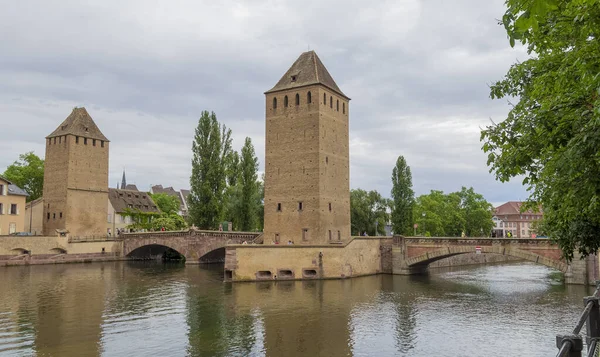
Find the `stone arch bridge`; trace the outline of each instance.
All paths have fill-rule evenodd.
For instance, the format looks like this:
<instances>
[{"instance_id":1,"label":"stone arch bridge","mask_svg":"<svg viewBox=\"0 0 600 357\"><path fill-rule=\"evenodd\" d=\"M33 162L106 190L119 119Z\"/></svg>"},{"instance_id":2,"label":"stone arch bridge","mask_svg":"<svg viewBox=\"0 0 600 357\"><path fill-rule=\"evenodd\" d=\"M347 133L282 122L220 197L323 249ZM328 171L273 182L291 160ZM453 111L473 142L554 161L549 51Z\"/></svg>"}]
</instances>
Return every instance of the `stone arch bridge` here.
<instances>
[{"instance_id":1,"label":"stone arch bridge","mask_svg":"<svg viewBox=\"0 0 600 357\"><path fill-rule=\"evenodd\" d=\"M144 247L159 246L170 248L182 254L186 259L187 264L201 263L201 258L212 252L225 247L228 244L239 244L256 242L262 235L261 233L247 232L238 232L204 231L191 229L187 231L143 232L145 233L126 233L121 235L122 247L122 256L130 256L135 251Z\"/></svg>"},{"instance_id":2,"label":"stone arch bridge","mask_svg":"<svg viewBox=\"0 0 600 357\"><path fill-rule=\"evenodd\" d=\"M433 237L429 238L419 237L409 237L395 236L392 250L393 268L393 274L408 275L426 272L430 263L446 258L462 254L473 253L491 253L512 256L556 269L564 273L566 283L582 284L591 283L598 279L598 258L594 255L581 260L577 254L569 265L562 257L562 250L549 239L518 239L496 238L465 238Z\"/></svg>"}]
</instances>

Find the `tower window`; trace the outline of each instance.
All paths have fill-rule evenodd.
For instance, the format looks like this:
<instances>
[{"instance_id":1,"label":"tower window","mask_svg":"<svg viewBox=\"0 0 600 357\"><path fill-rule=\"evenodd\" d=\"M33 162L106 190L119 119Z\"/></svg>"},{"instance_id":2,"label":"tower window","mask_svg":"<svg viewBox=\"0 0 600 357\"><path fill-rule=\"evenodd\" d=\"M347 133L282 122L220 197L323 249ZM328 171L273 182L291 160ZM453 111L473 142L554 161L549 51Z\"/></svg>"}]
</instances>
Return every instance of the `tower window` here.
<instances>
[{"instance_id":1,"label":"tower window","mask_svg":"<svg viewBox=\"0 0 600 357\"><path fill-rule=\"evenodd\" d=\"M295 104L296 106L300 105L300 95L297 93L295 97Z\"/></svg>"},{"instance_id":2,"label":"tower window","mask_svg":"<svg viewBox=\"0 0 600 357\"><path fill-rule=\"evenodd\" d=\"M332 210L332 204L333 203L329 202L328 206L330 213Z\"/></svg>"},{"instance_id":3,"label":"tower window","mask_svg":"<svg viewBox=\"0 0 600 357\"><path fill-rule=\"evenodd\" d=\"M342 103L343 105L342 104L343 114L345 114L345 103Z\"/></svg>"},{"instance_id":4,"label":"tower window","mask_svg":"<svg viewBox=\"0 0 600 357\"><path fill-rule=\"evenodd\" d=\"M51 145L52 140L50 137L48 140L48 145Z\"/></svg>"},{"instance_id":5,"label":"tower window","mask_svg":"<svg viewBox=\"0 0 600 357\"><path fill-rule=\"evenodd\" d=\"M328 163L328 156L326 156L326 160L325 161L327 165Z\"/></svg>"},{"instance_id":6,"label":"tower window","mask_svg":"<svg viewBox=\"0 0 600 357\"><path fill-rule=\"evenodd\" d=\"M56 217L56 215L54 212L53 214L53 219L57 218Z\"/></svg>"},{"instance_id":7,"label":"tower window","mask_svg":"<svg viewBox=\"0 0 600 357\"><path fill-rule=\"evenodd\" d=\"M338 232L338 241L341 241L341 233L338 229L337 234Z\"/></svg>"},{"instance_id":8,"label":"tower window","mask_svg":"<svg viewBox=\"0 0 600 357\"><path fill-rule=\"evenodd\" d=\"M277 107L277 98L274 97L273 100L273 109L276 109Z\"/></svg>"},{"instance_id":9,"label":"tower window","mask_svg":"<svg viewBox=\"0 0 600 357\"><path fill-rule=\"evenodd\" d=\"M332 108L332 105L333 101L332 96L330 96L330 108Z\"/></svg>"},{"instance_id":10,"label":"tower window","mask_svg":"<svg viewBox=\"0 0 600 357\"><path fill-rule=\"evenodd\" d=\"M279 233L275 233L275 243L279 243L280 241L280 235Z\"/></svg>"},{"instance_id":11,"label":"tower window","mask_svg":"<svg viewBox=\"0 0 600 357\"><path fill-rule=\"evenodd\" d=\"M339 100L336 100L336 111L339 111Z\"/></svg>"},{"instance_id":12,"label":"tower window","mask_svg":"<svg viewBox=\"0 0 600 357\"><path fill-rule=\"evenodd\" d=\"M281 203L277 203L277 211L280 211L278 212L282 211L282 207Z\"/></svg>"},{"instance_id":13,"label":"tower window","mask_svg":"<svg viewBox=\"0 0 600 357\"><path fill-rule=\"evenodd\" d=\"M54 137L53 144L56 144L56 137Z\"/></svg>"},{"instance_id":14,"label":"tower window","mask_svg":"<svg viewBox=\"0 0 600 357\"><path fill-rule=\"evenodd\" d=\"M87 145L87 138L84 138L84 145Z\"/></svg>"},{"instance_id":15,"label":"tower window","mask_svg":"<svg viewBox=\"0 0 600 357\"><path fill-rule=\"evenodd\" d=\"M104 147L104 142L105 141L101 140L101 147Z\"/></svg>"},{"instance_id":16,"label":"tower window","mask_svg":"<svg viewBox=\"0 0 600 357\"><path fill-rule=\"evenodd\" d=\"M333 240L332 239L332 231L330 230L328 231L329 241Z\"/></svg>"},{"instance_id":17,"label":"tower window","mask_svg":"<svg viewBox=\"0 0 600 357\"><path fill-rule=\"evenodd\" d=\"M287 94L284 98L284 107L288 107L288 99Z\"/></svg>"},{"instance_id":18,"label":"tower window","mask_svg":"<svg viewBox=\"0 0 600 357\"><path fill-rule=\"evenodd\" d=\"M303 202L301 201L299 202L298 203L298 210L301 211L303 210Z\"/></svg>"},{"instance_id":19,"label":"tower window","mask_svg":"<svg viewBox=\"0 0 600 357\"><path fill-rule=\"evenodd\" d=\"M296 75L292 75L291 77L291 81L294 82L296 82L297 78L297 76Z\"/></svg>"},{"instance_id":20,"label":"tower window","mask_svg":"<svg viewBox=\"0 0 600 357\"><path fill-rule=\"evenodd\" d=\"M327 103L326 98L326 93L324 93L323 96L323 104L327 105L326 104L326 101Z\"/></svg>"},{"instance_id":21,"label":"tower window","mask_svg":"<svg viewBox=\"0 0 600 357\"><path fill-rule=\"evenodd\" d=\"M62 143L62 136L60 136L59 139L59 143Z\"/></svg>"},{"instance_id":22,"label":"tower window","mask_svg":"<svg viewBox=\"0 0 600 357\"><path fill-rule=\"evenodd\" d=\"M80 143L79 142L79 138L80 137L76 136L76 144Z\"/></svg>"},{"instance_id":23,"label":"tower window","mask_svg":"<svg viewBox=\"0 0 600 357\"><path fill-rule=\"evenodd\" d=\"M51 219L50 218L50 213L47 213L47 220Z\"/></svg>"},{"instance_id":24,"label":"tower window","mask_svg":"<svg viewBox=\"0 0 600 357\"><path fill-rule=\"evenodd\" d=\"M59 214L59 218L61 218L62 220L63 215L61 211Z\"/></svg>"},{"instance_id":25,"label":"tower window","mask_svg":"<svg viewBox=\"0 0 600 357\"><path fill-rule=\"evenodd\" d=\"M303 241L307 241L309 238L309 230L306 228L305 227L302 231L302 239Z\"/></svg>"},{"instance_id":26,"label":"tower window","mask_svg":"<svg viewBox=\"0 0 600 357\"><path fill-rule=\"evenodd\" d=\"M312 103L312 96L310 90L307 94L307 102L308 104Z\"/></svg>"},{"instance_id":27,"label":"tower window","mask_svg":"<svg viewBox=\"0 0 600 357\"><path fill-rule=\"evenodd\" d=\"M96 146L96 139L93 139L92 144L93 142L93 146Z\"/></svg>"}]
</instances>

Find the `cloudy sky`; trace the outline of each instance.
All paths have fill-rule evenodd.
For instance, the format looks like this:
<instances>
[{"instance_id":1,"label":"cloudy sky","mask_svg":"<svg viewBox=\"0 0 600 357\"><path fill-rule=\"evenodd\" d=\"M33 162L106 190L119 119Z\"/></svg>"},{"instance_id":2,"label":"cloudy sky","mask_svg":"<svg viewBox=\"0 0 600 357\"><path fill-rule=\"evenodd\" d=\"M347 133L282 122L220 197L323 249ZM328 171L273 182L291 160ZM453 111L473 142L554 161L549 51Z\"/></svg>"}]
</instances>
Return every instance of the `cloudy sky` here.
<instances>
[{"instance_id":1,"label":"cloudy sky","mask_svg":"<svg viewBox=\"0 0 600 357\"><path fill-rule=\"evenodd\" d=\"M191 141L202 109L215 111L220 121L232 129L235 149L240 148L246 135L253 139L262 172L264 165L264 92L272 87L301 53L309 48L316 51L342 90L351 97L350 136L351 188L375 189L389 197L391 171L398 155L404 155L411 167L415 192L420 195L434 189L449 192L471 185L493 203L527 198L519 180L502 185L489 173L479 139L480 128L489 124L489 120L502 121L508 110L507 101L489 99L489 84L501 78L512 63L527 56L523 50L510 48L503 28L496 23L504 12L503 0L399 0L366 2L357 0L299 1L252 0L244 1L164 0L92 1L67 0L27 0L4 2L0 16L0 152L0 172L23 152L31 151L44 156L44 137L54 130L75 106L85 106L105 135L111 140L109 184L114 187L125 168L129 182L147 190L152 183L188 189L191 170Z\"/></svg>"}]
</instances>

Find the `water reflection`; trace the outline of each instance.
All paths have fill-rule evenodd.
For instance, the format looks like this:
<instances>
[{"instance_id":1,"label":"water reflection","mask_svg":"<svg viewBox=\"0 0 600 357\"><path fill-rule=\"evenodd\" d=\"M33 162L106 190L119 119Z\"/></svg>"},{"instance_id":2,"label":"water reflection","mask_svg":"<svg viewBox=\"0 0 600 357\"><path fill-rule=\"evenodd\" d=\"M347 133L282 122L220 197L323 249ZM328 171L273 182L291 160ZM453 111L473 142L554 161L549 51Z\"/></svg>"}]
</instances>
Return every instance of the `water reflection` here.
<instances>
[{"instance_id":1,"label":"water reflection","mask_svg":"<svg viewBox=\"0 0 600 357\"><path fill-rule=\"evenodd\" d=\"M0 269L0 355L5 356L276 356L360 356L383 355L408 356L501 356L512 355L545 356L557 352L553 345L554 334L568 332L582 307L582 297L591 293L591 288L562 285L548 268L529 264L483 266L457 270L435 270L428 276L376 276L345 280L315 281L290 281L230 284L221 282L222 266L189 266L140 262L117 262L96 264L17 267Z\"/></svg>"}]
</instances>

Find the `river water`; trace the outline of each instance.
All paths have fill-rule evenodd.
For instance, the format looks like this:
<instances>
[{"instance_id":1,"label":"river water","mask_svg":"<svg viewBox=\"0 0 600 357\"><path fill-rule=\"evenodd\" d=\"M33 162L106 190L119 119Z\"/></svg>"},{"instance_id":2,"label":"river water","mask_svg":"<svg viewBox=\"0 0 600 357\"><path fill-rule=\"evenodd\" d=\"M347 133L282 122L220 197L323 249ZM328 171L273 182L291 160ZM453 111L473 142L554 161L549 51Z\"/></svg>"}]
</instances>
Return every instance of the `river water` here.
<instances>
[{"instance_id":1,"label":"river water","mask_svg":"<svg viewBox=\"0 0 600 357\"><path fill-rule=\"evenodd\" d=\"M0 356L380 356L555 356L554 338L557 333L569 333L583 307L582 297L592 294L593 288L563 285L551 268L525 263L514 263L432 271L428 276L400 276L382 275L343 280L263 283L222 283L222 266L193 266L140 262L113 262L0 268Z\"/></svg>"}]
</instances>

